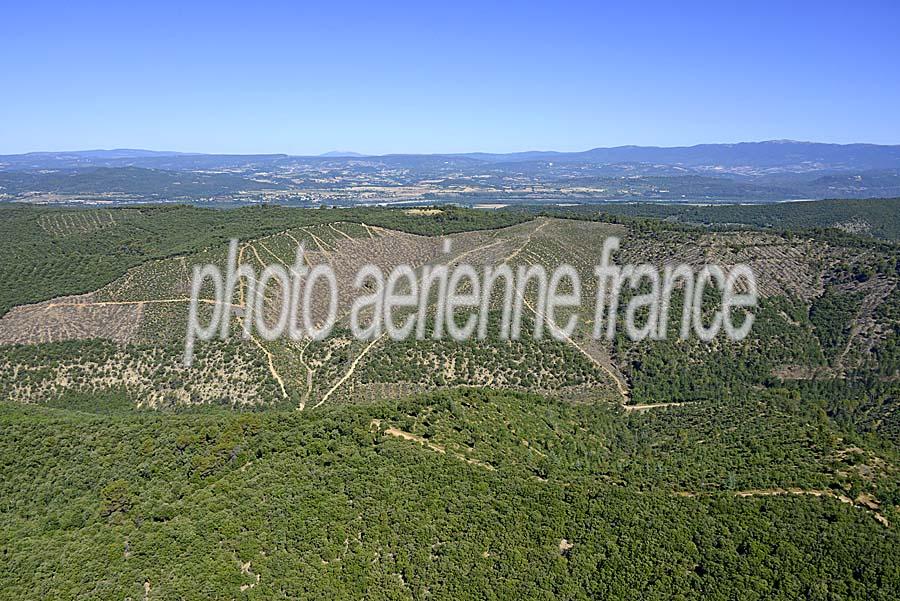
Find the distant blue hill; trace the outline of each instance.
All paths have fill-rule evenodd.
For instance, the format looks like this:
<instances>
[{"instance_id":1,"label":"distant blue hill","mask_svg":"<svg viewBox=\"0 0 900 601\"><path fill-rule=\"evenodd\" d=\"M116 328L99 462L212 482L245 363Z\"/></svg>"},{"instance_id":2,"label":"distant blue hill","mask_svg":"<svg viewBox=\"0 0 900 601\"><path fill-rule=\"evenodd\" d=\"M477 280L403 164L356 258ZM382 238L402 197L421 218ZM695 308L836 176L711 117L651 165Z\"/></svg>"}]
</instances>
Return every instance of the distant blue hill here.
<instances>
[{"instance_id":1,"label":"distant blue hill","mask_svg":"<svg viewBox=\"0 0 900 601\"><path fill-rule=\"evenodd\" d=\"M900 167L900 146L865 144L831 144L780 140L729 144L706 144L684 147L656 147L626 146L607 148L596 148L581 152L535 151L505 154L471 153L456 155L491 162L522 162L538 160L564 162L585 162L610 164L625 163L642 163L676 165L691 167L710 166L764 168L782 168L789 170L883 169Z\"/></svg>"},{"instance_id":2,"label":"distant blue hill","mask_svg":"<svg viewBox=\"0 0 900 601\"><path fill-rule=\"evenodd\" d=\"M327 158L362 158L370 155L367 155L350 151L332 151L324 153L317 156Z\"/></svg>"},{"instance_id":3,"label":"distant blue hill","mask_svg":"<svg viewBox=\"0 0 900 601\"><path fill-rule=\"evenodd\" d=\"M375 156L348 151L331 151L318 156L292 156L284 154L264 154L246 155L187 153L133 149L94 150L61 152L38 152L15 155L0 155L0 170L55 169L132 166L161 169L184 170L245 167L254 168L275 167L288 161L300 162L331 161L346 159L367 158L395 166L433 164L449 161L463 165L548 162L564 163L664 165L708 171L720 168L731 170L771 170L775 172L852 171L900 168L900 145L832 144L777 140L728 144L705 144L681 147L624 146L607 148L601 147L578 152L534 151L511 153L403 154Z\"/></svg>"}]
</instances>

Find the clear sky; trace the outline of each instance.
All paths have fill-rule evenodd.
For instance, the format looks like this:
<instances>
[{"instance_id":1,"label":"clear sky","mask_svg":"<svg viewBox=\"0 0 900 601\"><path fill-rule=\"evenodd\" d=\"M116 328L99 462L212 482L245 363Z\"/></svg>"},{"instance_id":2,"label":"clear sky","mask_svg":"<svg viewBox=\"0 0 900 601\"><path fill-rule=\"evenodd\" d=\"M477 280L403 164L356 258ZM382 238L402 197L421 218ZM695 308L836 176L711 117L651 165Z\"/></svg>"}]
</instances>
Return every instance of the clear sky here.
<instances>
[{"instance_id":1,"label":"clear sky","mask_svg":"<svg viewBox=\"0 0 900 601\"><path fill-rule=\"evenodd\" d=\"M0 12L0 153L121 147L207 152L316 154L331 150L351 150L365 153L554 150L577 150L614 145L682 145L786 138L830 142L900 143L900 2L649 2L512 4L481 2L408 3L350 2L216 2L6 2Z\"/></svg>"}]
</instances>

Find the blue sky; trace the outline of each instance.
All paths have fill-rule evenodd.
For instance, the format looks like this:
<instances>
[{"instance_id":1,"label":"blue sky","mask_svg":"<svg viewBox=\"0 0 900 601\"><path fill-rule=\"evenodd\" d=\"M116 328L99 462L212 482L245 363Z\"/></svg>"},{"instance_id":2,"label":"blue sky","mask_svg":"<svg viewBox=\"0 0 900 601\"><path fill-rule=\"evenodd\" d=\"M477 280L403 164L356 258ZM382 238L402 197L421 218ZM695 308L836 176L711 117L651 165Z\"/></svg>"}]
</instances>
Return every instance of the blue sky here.
<instances>
[{"instance_id":1,"label":"blue sky","mask_svg":"<svg viewBox=\"0 0 900 601\"><path fill-rule=\"evenodd\" d=\"M481 2L415 3L233 3L217 2L184 3L8 2L2 9L0 51L0 153L122 147L210 152L315 154L336 149L369 153L554 150L573 150L629 144L674 145L787 138L831 142L900 143L900 4L895 2L693 3L546 3L535 5Z\"/></svg>"}]
</instances>

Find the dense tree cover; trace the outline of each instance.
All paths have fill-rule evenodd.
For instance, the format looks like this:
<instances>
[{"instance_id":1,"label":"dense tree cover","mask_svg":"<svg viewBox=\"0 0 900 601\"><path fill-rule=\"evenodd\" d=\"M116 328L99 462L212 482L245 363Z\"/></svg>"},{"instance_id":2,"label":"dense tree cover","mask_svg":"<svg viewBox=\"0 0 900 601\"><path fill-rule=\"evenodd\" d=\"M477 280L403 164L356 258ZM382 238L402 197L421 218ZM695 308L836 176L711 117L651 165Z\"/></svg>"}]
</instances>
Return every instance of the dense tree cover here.
<instances>
[{"instance_id":1,"label":"dense tree cover","mask_svg":"<svg viewBox=\"0 0 900 601\"><path fill-rule=\"evenodd\" d=\"M852 318L858 310L863 295L856 293L843 293L829 286L822 296L815 300L809 311L810 319L814 326L822 347L826 355L833 356L846 344Z\"/></svg>"},{"instance_id":2,"label":"dense tree cover","mask_svg":"<svg viewBox=\"0 0 900 601\"><path fill-rule=\"evenodd\" d=\"M152 598L603 598L639 599L722 598L894 599L900 585L896 529L881 526L869 511L822 496L735 497L731 491L765 486L852 486L835 475L828 457L847 444L830 425L784 408L774 398L762 405L737 399L717 405L625 416L604 405L570 405L532 396L462 389L408 400L341 406L317 412L234 413L94 412L1 404L0 553L3 557L4 597L50 599L141 598L148 582ZM444 452L387 434L387 428L398 428L442 448ZM872 482L854 486L891 486L878 474ZM897 518L889 504L884 515Z\"/></svg>"},{"instance_id":3,"label":"dense tree cover","mask_svg":"<svg viewBox=\"0 0 900 601\"><path fill-rule=\"evenodd\" d=\"M586 205L561 211L557 209L549 211L554 214L585 215L600 214L607 220L618 218L646 218L673 223L723 227L746 226L757 228L769 228L777 230L797 230L844 227L851 232L858 232L886 240L900 241L900 198L887 199L850 199L779 203L702 205L655 202L603 203L599 205Z\"/></svg>"},{"instance_id":4,"label":"dense tree cover","mask_svg":"<svg viewBox=\"0 0 900 601\"><path fill-rule=\"evenodd\" d=\"M678 289L672 294L671 309L668 316L668 336L662 340L630 341L623 331L617 331L613 349L616 356L623 363L631 384L633 401L637 403L675 402L726 399L738 391L745 392L751 385L761 385L771 380L774 371L785 365L822 366L826 362L803 303L780 296L762 299L754 312L754 321L748 337L740 342L730 341L722 331L711 343L700 342L694 335L684 340L679 337L684 299L683 291ZM712 311L720 306L721 296L715 288L707 288L702 302L704 319L708 322ZM625 292L621 303L631 295L646 291Z\"/></svg>"},{"instance_id":5,"label":"dense tree cover","mask_svg":"<svg viewBox=\"0 0 900 601\"><path fill-rule=\"evenodd\" d=\"M678 340L678 323L683 296L678 289L672 297L673 312L669 316L669 336L666 340L633 342L619 331L612 349L629 381L632 403L682 402L697 403L720 402L737 397L755 397L765 390L785 391L791 399L801 399L807 411L829 417L850 430L872 432L896 442L900 441L900 416L896 411L900 390L898 379L897 337L900 321L892 320L898 309L899 294L893 291L878 308L877 318L891 327L873 343L872 351L855 364L846 360L851 325L859 309L861 295L831 286L808 307L799 300L781 296L762 299L754 312L755 321L748 337L740 342L734 342L721 335L709 345L693 339ZM709 290L704 301L706 313L718 303L715 291Z\"/></svg>"},{"instance_id":6,"label":"dense tree cover","mask_svg":"<svg viewBox=\"0 0 900 601\"><path fill-rule=\"evenodd\" d=\"M872 350L875 369L881 376L890 377L900 374L900 287L895 287L890 296L877 309L876 313L879 318L892 325L884 338L876 343Z\"/></svg>"}]
</instances>

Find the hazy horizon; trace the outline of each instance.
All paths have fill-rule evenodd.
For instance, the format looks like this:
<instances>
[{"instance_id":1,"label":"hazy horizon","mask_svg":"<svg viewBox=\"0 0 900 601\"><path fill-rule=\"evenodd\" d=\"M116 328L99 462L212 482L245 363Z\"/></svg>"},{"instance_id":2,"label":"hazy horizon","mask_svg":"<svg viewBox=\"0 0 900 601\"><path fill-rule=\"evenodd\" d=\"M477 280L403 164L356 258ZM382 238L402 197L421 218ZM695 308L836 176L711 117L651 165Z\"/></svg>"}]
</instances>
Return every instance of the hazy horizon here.
<instances>
[{"instance_id":1,"label":"hazy horizon","mask_svg":"<svg viewBox=\"0 0 900 601\"><path fill-rule=\"evenodd\" d=\"M561 150L554 148L527 147L521 150L499 151L487 151L474 146L471 150L423 152L409 151L393 153L365 153L350 149L334 149L306 154L295 154L274 149L258 152L217 152L202 150L181 150L166 148L154 148L143 146L92 148L42 149L3 154L9 156L35 154L51 154L109 152L143 152L163 154L206 155L283 155L301 157L321 157L347 155L358 155L364 157L374 157L392 155L429 155L494 154L561 153L580 153L598 149L635 148L658 148L665 149L688 148L700 146L733 146L745 144L787 143L844 146L900 146L900 142L894 143L875 143L866 141L846 142L832 142L812 140L783 139L749 140L722 142L702 142L695 144L662 145L658 144L624 144L615 146L599 145L573 150Z\"/></svg>"},{"instance_id":2,"label":"hazy horizon","mask_svg":"<svg viewBox=\"0 0 900 601\"><path fill-rule=\"evenodd\" d=\"M9 59L0 78L5 93L0 100L0 155L60 148L160 148L192 152L251 154L276 151L307 156L340 149L371 155L406 153L517 152L543 148L564 151L632 145L669 147L740 140L792 139L893 144L900 142L900 82L892 75L899 52L900 9L894 3L873 1L853 6L817 2L788 6L772 3L714 9L658 2L636 9L575 2L552 6L504 6L459 2L450 9L407 4L380 6L364 3L321 5L270 4L264 9L207 3L127 5L13 4L4 13L7 30L0 49Z\"/></svg>"}]
</instances>

